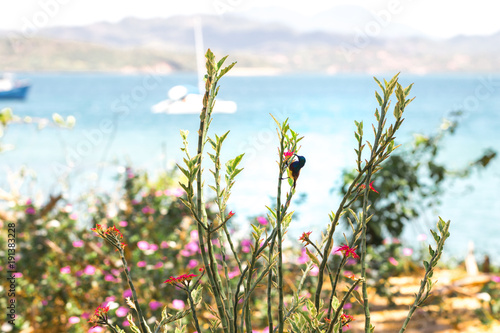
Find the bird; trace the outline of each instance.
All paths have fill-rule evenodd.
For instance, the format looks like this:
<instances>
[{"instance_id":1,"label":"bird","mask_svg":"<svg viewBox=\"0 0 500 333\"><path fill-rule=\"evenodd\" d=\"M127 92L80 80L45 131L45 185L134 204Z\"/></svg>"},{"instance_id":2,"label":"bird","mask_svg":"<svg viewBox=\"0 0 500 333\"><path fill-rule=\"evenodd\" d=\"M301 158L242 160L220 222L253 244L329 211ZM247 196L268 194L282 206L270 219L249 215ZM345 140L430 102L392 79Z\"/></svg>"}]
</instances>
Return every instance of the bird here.
<instances>
[{"instance_id":1,"label":"bird","mask_svg":"<svg viewBox=\"0 0 500 333\"><path fill-rule=\"evenodd\" d=\"M291 163L288 168L288 176L293 179L293 188L295 188L297 179L299 178L301 168L305 165L306 160L305 157L301 156L295 155L298 159L298 160Z\"/></svg>"}]
</instances>

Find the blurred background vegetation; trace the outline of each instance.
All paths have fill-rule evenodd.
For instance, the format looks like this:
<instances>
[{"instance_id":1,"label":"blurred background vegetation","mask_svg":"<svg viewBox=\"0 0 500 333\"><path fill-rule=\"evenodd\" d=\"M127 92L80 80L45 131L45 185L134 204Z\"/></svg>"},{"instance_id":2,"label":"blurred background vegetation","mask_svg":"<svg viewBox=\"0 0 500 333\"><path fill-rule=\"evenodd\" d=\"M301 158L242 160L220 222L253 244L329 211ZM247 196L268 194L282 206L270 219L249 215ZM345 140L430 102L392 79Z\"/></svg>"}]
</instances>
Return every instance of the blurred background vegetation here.
<instances>
[{"instance_id":1,"label":"blurred background vegetation","mask_svg":"<svg viewBox=\"0 0 500 333\"><path fill-rule=\"evenodd\" d=\"M171 276L196 272L201 265L195 224L180 199L184 194L177 184L180 178L176 170L168 170L152 175L129 166L123 166L116 176L114 189L106 192L84 192L76 199L70 200L64 192L48 193L32 197L26 195L26 187L37 180L27 169L21 169L9 175L10 188L1 189L0 215L1 219L0 256L6 257L7 223L16 222L16 261L20 263L17 268L17 328L29 332L87 332L89 327L86 321L98 305L111 304L111 318L122 326L127 326L126 315L130 310L123 300L131 294L121 273L122 265L112 248L90 230L95 224L116 225L123 234L131 272L146 317L154 321L166 305L172 312L185 306L184 294L163 282ZM414 223L428 207L437 205L443 191L442 184L449 179L468 177L475 168L485 168L497 154L490 149L462 170L450 170L436 160L443 137L454 133L458 125L458 118L446 123L438 133L428 137L418 136L387 161L374 185L380 194L371 193L373 218L370 224L369 274L378 295L386 299L389 305L395 305L394 299L399 294L394 292L388 278L420 271L418 262L425 253L425 248L407 248L397 239L409 223ZM295 240L293 246L287 249L287 285L294 286L302 264L310 260ZM484 285L482 292L491 296L478 313L485 323L500 318L500 313L496 296L499 292L498 283L492 282ZM33 122L29 119L15 116L10 110L3 110L0 119L3 130L12 122ZM249 238L239 238L238 251L243 254L251 252ZM256 324L265 325L264 305L254 313ZM248 222L267 225L266 216L256 216ZM237 269L225 277L234 283L239 274ZM358 263L351 259L345 269L356 271ZM306 287L314 285L315 269L306 282ZM358 305L353 297L348 305L355 314ZM333 255L330 266L338 265L340 257ZM351 174L345 170L343 192ZM7 307L7 298L0 298L0 307ZM207 203L209 214L214 203L210 199ZM261 298L257 296L265 290L259 290L254 302L259 303ZM58 126L66 126L56 116ZM240 228L231 224L232 233ZM207 311L203 314L208 319L212 315Z\"/></svg>"}]
</instances>

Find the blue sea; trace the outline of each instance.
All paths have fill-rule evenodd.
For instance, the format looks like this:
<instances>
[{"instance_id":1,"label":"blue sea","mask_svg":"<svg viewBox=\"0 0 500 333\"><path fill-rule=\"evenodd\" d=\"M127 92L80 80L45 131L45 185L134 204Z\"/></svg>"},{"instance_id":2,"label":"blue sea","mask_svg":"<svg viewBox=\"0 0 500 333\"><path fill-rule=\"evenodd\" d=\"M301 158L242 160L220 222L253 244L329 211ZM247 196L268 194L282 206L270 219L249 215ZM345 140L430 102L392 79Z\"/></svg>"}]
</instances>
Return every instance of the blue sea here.
<instances>
[{"instance_id":1,"label":"blue sea","mask_svg":"<svg viewBox=\"0 0 500 333\"><path fill-rule=\"evenodd\" d=\"M18 115L50 119L53 113L76 116L76 126L72 130L50 127L40 130L34 125L12 125L2 139L2 144L13 144L16 149L0 154L0 188L8 188L6 174L25 165L36 174L37 181L22 187L26 195L57 192L63 188L73 197L97 187L105 192L114 190L114 177L122 166L128 164L153 173L172 166L182 158L179 130L190 130L191 153L195 151L199 116L195 115L176 115L154 114L150 111L152 105L166 98L168 88L178 84L197 84L196 74L151 75L147 74L128 75L95 73L25 73L18 75L32 81L32 88L26 101L0 101L0 108L9 107ZM235 114L215 114L210 135L231 131L223 147L223 160L246 152L242 165L244 169L234 187L228 209L236 212L235 223L246 224L246 217L264 214L276 192L277 174L277 139L275 125L270 113L280 120L288 118L292 128L304 137L300 154L308 158L297 185L298 193L308 196L302 204L291 204L298 214L290 229L290 236L297 237L304 231L312 231L318 235L328 222L328 212L337 209L340 199L337 195L343 169L354 167L354 120L365 121L365 133L369 133L377 104L374 93L378 87L370 75L323 75L295 74L291 75L251 77L231 76L222 78L219 98L236 101L239 109ZM461 108L465 113L455 135L446 139L440 159L452 167L459 168L480 157L487 147L500 150L500 77L486 74L416 76L402 73L399 80L404 86L414 83L411 95L417 97L407 109L404 122L397 138L397 143L408 144L415 133L432 134L438 130L444 118ZM497 159L486 170L474 173L468 180L457 180L448 185L443 204L433 211L428 211L422 219L406 228L403 239L417 245L416 237L435 225L438 216L452 220L451 236L446 248L449 257L463 258L466 254L468 243L473 240L478 260L486 253L498 258L500 235L500 163ZM61 186L60 179L67 179ZM390 79L390 75L378 77Z\"/></svg>"}]
</instances>

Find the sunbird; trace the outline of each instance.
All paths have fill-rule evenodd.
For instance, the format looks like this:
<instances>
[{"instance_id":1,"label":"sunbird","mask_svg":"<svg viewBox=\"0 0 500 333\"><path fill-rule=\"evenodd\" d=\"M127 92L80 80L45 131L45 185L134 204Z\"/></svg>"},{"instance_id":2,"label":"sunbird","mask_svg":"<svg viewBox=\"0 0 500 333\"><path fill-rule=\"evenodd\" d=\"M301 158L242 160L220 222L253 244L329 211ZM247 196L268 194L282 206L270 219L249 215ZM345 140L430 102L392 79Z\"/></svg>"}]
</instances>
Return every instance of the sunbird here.
<instances>
[{"instance_id":1,"label":"sunbird","mask_svg":"<svg viewBox=\"0 0 500 333\"><path fill-rule=\"evenodd\" d=\"M297 179L299 178L301 168L305 165L306 159L302 156L295 155L298 159L299 160L295 161L289 165L288 170L288 176L293 179L293 188L295 188Z\"/></svg>"}]
</instances>

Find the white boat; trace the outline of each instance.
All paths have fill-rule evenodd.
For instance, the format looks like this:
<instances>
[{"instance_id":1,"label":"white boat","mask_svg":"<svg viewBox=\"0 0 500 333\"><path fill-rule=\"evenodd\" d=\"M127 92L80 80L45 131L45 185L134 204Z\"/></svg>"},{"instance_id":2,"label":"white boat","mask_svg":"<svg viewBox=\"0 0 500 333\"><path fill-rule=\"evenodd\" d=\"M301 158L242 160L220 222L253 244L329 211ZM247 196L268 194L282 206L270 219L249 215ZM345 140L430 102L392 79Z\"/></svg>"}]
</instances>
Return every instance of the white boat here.
<instances>
[{"instance_id":1,"label":"white boat","mask_svg":"<svg viewBox=\"0 0 500 333\"><path fill-rule=\"evenodd\" d=\"M152 106L151 110L154 113L179 114L199 114L203 107L202 101L205 90L203 76L205 66L204 64L205 58L202 37L201 23L198 19L194 19L194 26L197 62L198 82L198 89L192 89L188 86L181 85L177 85L169 89L168 94L168 99L162 101ZM237 110L237 105L235 102L216 99L212 113L235 113Z\"/></svg>"},{"instance_id":2,"label":"white boat","mask_svg":"<svg viewBox=\"0 0 500 333\"><path fill-rule=\"evenodd\" d=\"M178 114L198 114L202 111L203 103L202 105L203 95L199 93L190 93L188 88L185 86L179 85L171 88L168 93L169 98L152 106L152 112L155 113ZM237 106L235 102L216 99L212 113L235 113L237 109Z\"/></svg>"}]
</instances>

